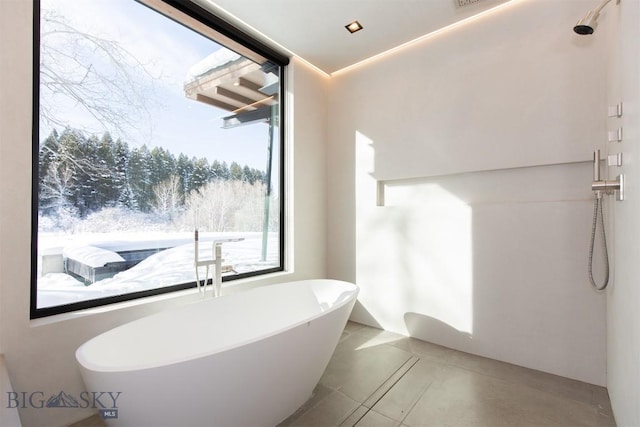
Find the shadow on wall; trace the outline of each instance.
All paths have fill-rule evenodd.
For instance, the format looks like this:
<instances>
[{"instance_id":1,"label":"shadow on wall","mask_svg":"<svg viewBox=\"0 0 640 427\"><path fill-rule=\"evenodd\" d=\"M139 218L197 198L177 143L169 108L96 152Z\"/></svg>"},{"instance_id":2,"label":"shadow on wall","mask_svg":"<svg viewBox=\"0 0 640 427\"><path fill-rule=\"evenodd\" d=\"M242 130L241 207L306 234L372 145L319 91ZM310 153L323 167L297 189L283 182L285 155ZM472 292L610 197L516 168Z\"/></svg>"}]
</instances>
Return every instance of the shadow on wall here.
<instances>
[{"instance_id":1,"label":"shadow on wall","mask_svg":"<svg viewBox=\"0 0 640 427\"><path fill-rule=\"evenodd\" d=\"M448 324L432 317L419 313L409 312L404 314L404 320L409 336L414 337L428 335L434 337L440 337L441 341L445 336L458 342L461 344L468 340L473 339L472 334L460 331L452 327Z\"/></svg>"},{"instance_id":2,"label":"shadow on wall","mask_svg":"<svg viewBox=\"0 0 640 427\"><path fill-rule=\"evenodd\" d=\"M375 154L373 142L361 133L356 134L356 280L361 289L354 320L456 349L598 384L603 381L599 373L604 365L604 299L588 286L585 270L592 205L588 184L591 178L591 163L587 162L465 173L405 180L380 181L375 178Z\"/></svg>"},{"instance_id":3,"label":"shadow on wall","mask_svg":"<svg viewBox=\"0 0 640 427\"><path fill-rule=\"evenodd\" d=\"M360 301L356 301L352 311L352 316L358 318L359 322L380 329L384 329L382 325L376 321L375 317L370 313Z\"/></svg>"}]
</instances>

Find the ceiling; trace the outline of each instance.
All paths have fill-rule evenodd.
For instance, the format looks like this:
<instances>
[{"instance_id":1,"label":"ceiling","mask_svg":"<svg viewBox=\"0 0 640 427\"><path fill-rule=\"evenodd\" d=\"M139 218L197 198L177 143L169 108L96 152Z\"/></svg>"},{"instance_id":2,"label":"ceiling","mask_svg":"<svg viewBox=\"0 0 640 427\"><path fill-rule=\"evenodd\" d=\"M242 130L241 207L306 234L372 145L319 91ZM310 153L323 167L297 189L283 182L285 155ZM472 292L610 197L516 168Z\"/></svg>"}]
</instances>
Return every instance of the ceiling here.
<instances>
[{"instance_id":1,"label":"ceiling","mask_svg":"<svg viewBox=\"0 0 640 427\"><path fill-rule=\"evenodd\" d=\"M510 0L193 0L221 17L257 38L277 44L283 50L305 60L324 72L330 74L459 21L494 7ZM365 29L351 35L344 27L354 20L358 20ZM463 7L458 3L469 4Z\"/></svg>"}]
</instances>

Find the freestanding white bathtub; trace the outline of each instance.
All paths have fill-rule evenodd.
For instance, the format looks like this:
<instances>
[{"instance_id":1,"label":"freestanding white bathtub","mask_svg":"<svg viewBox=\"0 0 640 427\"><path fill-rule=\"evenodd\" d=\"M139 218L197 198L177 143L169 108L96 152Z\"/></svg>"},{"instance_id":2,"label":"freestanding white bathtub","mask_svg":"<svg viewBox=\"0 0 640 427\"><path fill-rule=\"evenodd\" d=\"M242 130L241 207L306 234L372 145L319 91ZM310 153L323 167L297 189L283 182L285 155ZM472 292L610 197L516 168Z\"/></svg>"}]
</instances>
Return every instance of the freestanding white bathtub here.
<instances>
[{"instance_id":1,"label":"freestanding white bathtub","mask_svg":"<svg viewBox=\"0 0 640 427\"><path fill-rule=\"evenodd\" d=\"M100 335L84 343L75 354L91 401L109 425L128 426L214 426L233 427L274 426L289 416L309 398L332 356L356 299L358 288L353 284L332 280L308 280L262 287L218 298L210 298L128 323Z\"/></svg>"}]
</instances>

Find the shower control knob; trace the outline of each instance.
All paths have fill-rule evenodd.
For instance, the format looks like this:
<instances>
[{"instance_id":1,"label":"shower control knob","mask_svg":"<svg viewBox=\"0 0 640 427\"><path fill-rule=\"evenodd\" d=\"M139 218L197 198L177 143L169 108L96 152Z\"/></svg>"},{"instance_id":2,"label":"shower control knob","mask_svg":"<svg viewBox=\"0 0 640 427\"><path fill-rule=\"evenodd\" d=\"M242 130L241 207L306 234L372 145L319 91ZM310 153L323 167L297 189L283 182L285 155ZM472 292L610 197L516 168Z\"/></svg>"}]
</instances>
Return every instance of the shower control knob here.
<instances>
[{"instance_id":1,"label":"shower control knob","mask_svg":"<svg viewBox=\"0 0 640 427\"><path fill-rule=\"evenodd\" d=\"M622 128L618 128L618 129L608 132L608 142L621 142L623 138L622 133Z\"/></svg>"},{"instance_id":2,"label":"shower control knob","mask_svg":"<svg viewBox=\"0 0 640 427\"><path fill-rule=\"evenodd\" d=\"M608 117L613 118L617 118L622 117L623 111L622 104L623 106L622 102L619 103L613 106L609 106L608 109Z\"/></svg>"},{"instance_id":3,"label":"shower control knob","mask_svg":"<svg viewBox=\"0 0 640 427\"><path fill-rule=\"evenodd\" d=\"M611 167L611 166L615 166L619 167L623 165L622 158L622 154L620 151L620 153L609 155L607 157L607 165Z\"/></svg>"}]
</instances>

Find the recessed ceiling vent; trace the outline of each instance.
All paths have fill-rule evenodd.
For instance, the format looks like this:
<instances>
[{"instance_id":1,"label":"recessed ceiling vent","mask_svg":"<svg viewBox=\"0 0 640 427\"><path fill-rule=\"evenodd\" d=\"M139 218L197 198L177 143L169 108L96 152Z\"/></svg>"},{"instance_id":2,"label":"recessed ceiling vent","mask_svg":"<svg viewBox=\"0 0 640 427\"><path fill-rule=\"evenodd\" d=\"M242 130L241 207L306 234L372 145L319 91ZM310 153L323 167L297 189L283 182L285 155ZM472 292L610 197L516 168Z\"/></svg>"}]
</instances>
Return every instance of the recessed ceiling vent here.
<instances>
[{"instance_id":1,"label":"recessed ceiling vent","mask_svg":"<svg viewBox=\"0 0 640 427\"><path fill-rule=\"evenodd\" d=\"M468 6L481 2L483 0L454 0L454 1L456 8L460 8Z\"/></svg>"}]
</instances>

